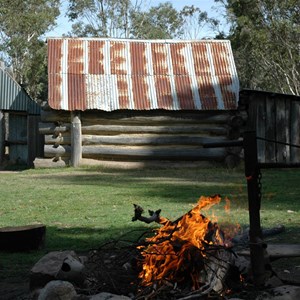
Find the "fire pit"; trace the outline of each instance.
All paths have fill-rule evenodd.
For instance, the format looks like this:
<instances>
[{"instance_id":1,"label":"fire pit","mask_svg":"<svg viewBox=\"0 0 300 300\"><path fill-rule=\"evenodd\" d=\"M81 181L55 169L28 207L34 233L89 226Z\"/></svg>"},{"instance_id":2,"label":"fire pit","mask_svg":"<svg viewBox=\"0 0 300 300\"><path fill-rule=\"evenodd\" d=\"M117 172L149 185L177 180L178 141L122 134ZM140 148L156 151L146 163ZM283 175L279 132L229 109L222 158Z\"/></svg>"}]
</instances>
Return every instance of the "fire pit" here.
<instances>
[{"instance_id":1,"label":"fire pit","mask_svg":"<svg viewBox=\"0 0 300 300\"><path fill-rule=\"evenodd\" d=\"M92 253L89 259L89 268L90 290L94 289L94 293L102 290L133 295L134 299L189 299L203 297L219 297L234 289L241 289L245 283L249 265L249 261L243 257L239 257L233 250L232 238L240 227L235 227L235 231L221 228L217 223L204 216L203 211L221 202L219 194L211 197L201 197L194 208L175 221L171 221L160 216L160 210L149 212L149 217L144 217L142 207L135 205L133 221L140 221L148 223L155 222L161 224L160 228L151 231L151 235L132 244L121 241L107 244Z\"/></svg>"}]
</instances>

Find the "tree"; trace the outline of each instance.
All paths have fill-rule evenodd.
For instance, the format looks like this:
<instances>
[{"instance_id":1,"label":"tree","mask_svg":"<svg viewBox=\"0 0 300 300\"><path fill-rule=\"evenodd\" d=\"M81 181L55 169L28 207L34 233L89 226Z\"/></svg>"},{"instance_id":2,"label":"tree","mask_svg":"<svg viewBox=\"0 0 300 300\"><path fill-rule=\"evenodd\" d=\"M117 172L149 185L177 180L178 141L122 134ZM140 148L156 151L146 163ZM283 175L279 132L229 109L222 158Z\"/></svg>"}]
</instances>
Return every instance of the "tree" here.
<instances>
[{"instance_id":1,"label":"tree","mask_svg":"<svg viewBox=\"0 0 300 300\"><path fill-rule=\"evenodd\" d=\"M71 21L75 21L72 27L71 35L78 36L110 37L125 38L141 38L145 39L149 38L166 38L179 37L182 33L181 29L183 22L179 12L168 2L159 4L158 6L152 7L148 10L144 9L149 2L141 0L132 1L128 0L71 0L68 11L68 16Z\"/></svg>"},{"instance_id":2,"label":"tree","mask_svg":"<svg viewBox=\"0 0 300 300\"><path fill-rule=\"evenodd\" d=\"M194 5L190 6L184 6L182 10L180 12L180 16L181 16L183 20L183 24L182 28L183 34L184 37L190 39L196 39L203 38L203 32L204 28L212 27L210 28L214 31L216 31L216 29L220 23L220 21L214 18L212 18L208 17L208 15L206 11L202 11L199 7L195 7ZM207 36L209 35L204 35Z\"/></svg>"},{"instance_id":3,"label":"tree","mask_svg":"<svg viewBox=\"0 0 300 300\"><path fill-rule=\"evenodd\" d=\"M243 87L295 94L300 94L300 50L299 46L300 34L300 0L225 0L214 0L221 3L226 7L228 19L231 25L230 37L237 64L239 76Z\"/></svg>"},{"instance_id":4,"label":"tree","mask_svg":"<svg viewBox=\"0 0 300 300\"><path fill-rule=\"evenodd\" d=\"M7 66L12 66L14 77L17 82L24 86L27 91L33 99L39 99L45 95L46 83L45 79L46 75L46 48L45 44L41 38L55 23L56 18L59 14L59 0L0 0L0 49L1 55Z\"/></svg>"},{"instance_id":5,"label":"tree","mask_svg":"<svg viewBox=\"0 0 300 300\"><path fill-rule=\"evenodd\" d=\"M67 14L70 20L75 22L72 27L72 35L78 36L109 37L119 37L128 38L130 33L130 15L133 10L138 10L143 0L136 0L135 2L128 0L70 0L70 2Z\"/></svg>"},{"instance_id":6,"label":"tree","mask_svg":"<svg viewBox=\"0 0 300 300\"><path fill-rule=\"evenodd\" d=\"M160 3L158 6L152 7L147 11L133 11L131 15L132 28L131 29L131 35L136 38L149 39L165 39L178 38L182 36L183 32L183 27L184 21L182 17L178 11L174 8L170 2Z\"/></svg>"}]
</instances>

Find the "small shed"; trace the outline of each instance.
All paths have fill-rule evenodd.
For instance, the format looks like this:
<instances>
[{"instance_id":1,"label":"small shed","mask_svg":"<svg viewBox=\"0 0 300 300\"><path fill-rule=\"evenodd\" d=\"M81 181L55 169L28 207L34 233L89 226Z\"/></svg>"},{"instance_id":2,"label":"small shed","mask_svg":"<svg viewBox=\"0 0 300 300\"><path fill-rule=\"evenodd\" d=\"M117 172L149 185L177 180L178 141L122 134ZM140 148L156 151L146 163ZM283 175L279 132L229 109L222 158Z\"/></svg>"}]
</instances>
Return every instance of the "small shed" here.
<instances>
[{"instance_id":1,"label":"small shed","mask_svg":"<svg viewBox=\"0 0 300 300\"><path fill-rule=\"evenodd\" d=\"M79 165L82 159L109 160L212 160L223 161L231 152L224 148L205 149L203 143L239 138L239 126L243 121L238 110L239 90L239 82L230 43L226 40L194 40L190 41L160 40L135 40L100 38L48 38L48 74L49 86L48 103L41 115L40 132L45 135L44 157L50 165L63 160L66 164Z\"/></svg>"},{"instance_id":2,"label":"small shed","mask_svg":"<svg viewBox=\"0 0 300 300\"><path fill-rule=\"evenodd\" d=\"M248 115L247 130L255 130L257 135L258 159L261 164L274 164L275 166L286 165L284 166L300 165L300 96L294 95L255 90L245 89L240 92L240 108L244 108Z\"/></svg>"},{"instance_id":3,"label":"small shed","mask_svg":"<svg viewBox=\"0 0 300 300\"><path fill-rule=\"evenodd\" d=\"M40 107L36 102L32 100L23 88L18 84L1 64L0 69L0 164L2 167L8 164L24 164L31 167L36 156L41 155L43 148L40 146L43 144L41 135L39 135L38 127L38 123L40 119Z\"/></svg>"}]
</instances>

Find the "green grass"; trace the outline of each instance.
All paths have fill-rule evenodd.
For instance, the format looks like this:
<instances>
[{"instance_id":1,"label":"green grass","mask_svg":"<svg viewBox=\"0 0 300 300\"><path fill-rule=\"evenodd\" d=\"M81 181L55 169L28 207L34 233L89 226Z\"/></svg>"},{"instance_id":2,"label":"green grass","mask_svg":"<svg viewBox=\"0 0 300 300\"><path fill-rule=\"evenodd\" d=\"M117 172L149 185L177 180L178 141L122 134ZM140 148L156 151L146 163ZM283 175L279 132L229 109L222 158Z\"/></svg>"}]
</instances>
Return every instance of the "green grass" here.
<instances>
[{"instance_id":1,"label":"green grass","mask_svg":"<svg viewBox=\"0 0 300 300\"><path fill-rule=\"evenodd\" d=\"M145 230L152 226L131 221L133 214L133 203L141 205L145 210L162 208L162 216L172 219L176 219L191 209L201 195L221 194L222 198L228 197L231 201L231 210L230 214L225 213L223 203L204 214L213 214L219 217L222 222L240 223L243 227L248 227L248 208L246 180L242 169L230 170L218 168L206 169L173 169L122 170L87 167L77 168L26 170L19 172L0 172L0 227L28 225L38 223L44 223L47 227L46 240L46 248L42 251L21 254L0 253L0 279L6 277L8 271L13 277L15 265L19 271L28 272L28 267L48 251L69 249L80 251L96 248L108 239L117 239L130 232L136 232L136 236L141 234L137 230ZM285 170L263 170L261 219L263 227L270 227L282 224L286 226L287 231L275 238L281 242L299 243L300 209L300 169Z\"/></svg>"}]
</instances>

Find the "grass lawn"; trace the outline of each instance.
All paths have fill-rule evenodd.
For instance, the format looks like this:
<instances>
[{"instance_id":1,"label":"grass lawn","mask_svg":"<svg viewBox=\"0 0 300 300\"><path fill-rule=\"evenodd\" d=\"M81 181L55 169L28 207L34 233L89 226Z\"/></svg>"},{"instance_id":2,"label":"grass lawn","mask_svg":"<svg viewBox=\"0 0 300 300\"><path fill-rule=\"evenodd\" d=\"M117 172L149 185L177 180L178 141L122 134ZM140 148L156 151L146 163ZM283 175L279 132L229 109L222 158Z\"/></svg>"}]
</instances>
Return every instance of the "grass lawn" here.
<instances>
[{"instance_id":1,"label":"grass lawn","mask_svg":"<svg viewBox=\"0 0 300 300\"><path fill-rule=\"evenodd\" d=\"M142 170L108 169L97 167L26 170L18 172L0 172L0 227L9 226L17 226L41 223L47 225L46 246L42 251L18 254L0 252L0 281L15 276L26 276L34 263L47 252L57 250L68 250L82 251L97 248L105 241L125 237L140 236L141 231L153 226L130 221L133 215L133 203L141 205L145 210L162 208L161 215L173 220L190 210L201 195L209 195L220 194L223 198L228 197L231 201L231 211L228 215L224 210L225 201L205 214L217 216L221 222L239 223L243 227L248 227L248 209L246 180L242 169L229 170L220 168L204 169L150 169ZM280 170L262 170L262 194L261 221L263 227L272 227L282 223L286 228L286 232L272 238L272 242L279 242L300 243L300 169L282 169Z\"/></svg>"}]
</instances>

